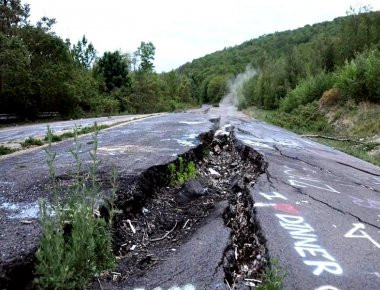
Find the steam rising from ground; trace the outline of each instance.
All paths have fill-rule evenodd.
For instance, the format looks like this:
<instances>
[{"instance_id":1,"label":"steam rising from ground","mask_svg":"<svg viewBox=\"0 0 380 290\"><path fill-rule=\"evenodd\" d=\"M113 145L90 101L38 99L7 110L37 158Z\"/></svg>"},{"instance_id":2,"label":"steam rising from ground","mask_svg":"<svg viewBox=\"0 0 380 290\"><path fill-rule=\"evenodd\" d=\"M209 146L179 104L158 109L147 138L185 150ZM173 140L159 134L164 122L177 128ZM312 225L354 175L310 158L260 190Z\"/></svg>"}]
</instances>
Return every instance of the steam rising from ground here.
<instances>
[{"instance_id":1,"label":"steam rising from ground","mask_svg":"<svg viewBox=\"0 0 380 290\"><path fill-rule=\"evenodd\" d=\"M249 65L246 68L245 72L239 74L234 78L229 81L228 86L228 91L227 95L224 96L220 103L220 106L224 107L229 106L234 107L238 106L238 99L240 94L241 96L244 83L257 74L256 70L254 69Z\"/></svg>"}]
</instances>

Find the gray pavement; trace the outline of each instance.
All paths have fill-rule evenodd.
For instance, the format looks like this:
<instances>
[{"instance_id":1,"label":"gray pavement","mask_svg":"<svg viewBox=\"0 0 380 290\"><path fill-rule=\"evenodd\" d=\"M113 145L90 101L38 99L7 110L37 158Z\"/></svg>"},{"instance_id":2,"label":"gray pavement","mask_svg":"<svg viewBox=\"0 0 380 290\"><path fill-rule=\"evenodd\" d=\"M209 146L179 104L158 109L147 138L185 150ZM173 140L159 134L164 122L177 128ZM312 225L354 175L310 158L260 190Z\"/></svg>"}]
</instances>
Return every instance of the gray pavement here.
<instances>
[{"instance_id":1,"label":"gray pavement","mask_svg":"<svg viewBox=\"0 0 380 290\"><path fill-rule=\"evenodd\" d=\"M257 219L263 230L270 256L279 260L281 267L286 271L285 288L293 289L380 289L380 168L328 147L303 138L291 132L257 121L239 121L235 119L231 122L236 126L236 135L238 140L260 152L268 164L266 173L261 176L251 191L255 204Z\"/></svg>"},{"instance_id":2,"label":"gray pavement","mask_svg":"<svg viewBox=\"0 0 380 290\"><path fill-rule=\"evenodd\" d=\"M116 167L120 179L139 174L143 171L152 166L169 162L175 159L178 155L186 152L199 144L199 135L210 130L213 125L204 114L186 113L179 113L148 118L118 126L99 132L98 139L98 154L100 162L99 172L106 178L110 177L112 166ZM2 277L9 267L20 261L31 259L37 246L40 235L40 231L37 220L39 198L48 197L49 193L47 187L49 180L46 154L41 147L21 154L10 156L3 156L0 162L0 287ZM57 154L55 164L58 177L64 181L70 172L74 170L74 162L68 150L74 146L72 139L53 145L53 149ZM82 148L80 154L85 170L89 163L92 137L87 135L79 138Z\"/></svg>"},{"instance_id":3,"label":"gray pavement","mask_svg":"<svg viewBox=\"0 0 380 290\"><path fill-rule=\"evenodd\" d=\"M380 168L358 159L285 130L252 119L230 108L208 108L208 115L195 112L159 116L111 128L99 133L99 155L102 163L101 170L106 173L114 163L121 176L135 175L152 166L169 162L198 144L198 135L213 127L208 118L222 116L221 122L234 124L237 140L261 153L267 163L266 172L260 176L251 192L255 203L256 217L261 226L271 258L278 259L280 265L286 272L284 283L286 289L380 289ZM35 220L37 200L42 196L47 196L46 185L48 180L45 154L41 148L33 151L0 160L0 266L29 253L35 248L39 233ZM164 289L224 289L219 283L222 277L219 272L210 273L220 259L221 249L225 246L227 232L223 231L220 218L214 216L186 243L182 246L158 268L140 279L137 287L124 289L149 289L160 286ZM73 165L67 149L72 146L72 140L56 144L58 175L63 176L72 170ZM82 157L88 156L90 136L79 138L83 144ZM201 252L190 253L196 243ZM30 224L23 224L22 220L32 220ZM204 239L205 233L210 233L210 239ZM154 279L158 270L162 274Z\"/></svg>"},{"instance_id":4,"label":"gray pavement","mask_svg":"<svg viewBox=\"0 0 380 290\"><path fill-rule=\"evenodd\" d=\"M58 121L34 124L26 125L18 125L0 128L0 145L11 147L17 147L17 144L23 142L26 138L32 137L37 139L41 139L45 137L47 129L47 126L49 126L55 134L61 134L67 132L72 132L76 126L79 128L85 128L83 127L93 126L96 121L98 125L106 125L110 126L143 118L159 114L152 114L150 115L126 115L80 119L64 121Z\"/></svg>"}]
</instances>

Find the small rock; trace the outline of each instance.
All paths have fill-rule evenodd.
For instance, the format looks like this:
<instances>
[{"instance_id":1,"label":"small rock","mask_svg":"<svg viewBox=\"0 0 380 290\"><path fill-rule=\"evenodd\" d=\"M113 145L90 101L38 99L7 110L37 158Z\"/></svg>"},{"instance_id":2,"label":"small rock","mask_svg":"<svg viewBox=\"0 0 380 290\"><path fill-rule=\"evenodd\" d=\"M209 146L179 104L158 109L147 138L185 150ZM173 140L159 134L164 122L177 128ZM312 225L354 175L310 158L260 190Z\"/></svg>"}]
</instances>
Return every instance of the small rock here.
<instances>
[{"instance_id":1,"label":"small rock","mask_svg":"<svg viewBox=\"0 0 380 290\"><path fill-rule=\"evenodd\" d=\"M243 190L244 188L244 184L242 180L242 178L240 174L236 174L231 180L230 187L231 190L235 193Z\"/></svg>"},{"instance_id":2,"label":"small rock","mask_svg":"<svg viewBox=\"0 0 380 290\"><path fill-rule=\"evenodd\" d=\"M219 173L213 169L211 168L208 169L211 175L217 176L221 176L220 173Z\"/></svg>"},{"instance_id":3,"label":"small rock","mask_svg":"<svg viewBox=\"0 0 380 290\"><path fill-rule=\"evenodd\" d=\"M207 188L207 186L206 186L198 180L190 180L183 185L180 190L177 194L177 200L180 202L187 202L198 198L207 194L208 193Z\"/></svg>"}]
</instances>

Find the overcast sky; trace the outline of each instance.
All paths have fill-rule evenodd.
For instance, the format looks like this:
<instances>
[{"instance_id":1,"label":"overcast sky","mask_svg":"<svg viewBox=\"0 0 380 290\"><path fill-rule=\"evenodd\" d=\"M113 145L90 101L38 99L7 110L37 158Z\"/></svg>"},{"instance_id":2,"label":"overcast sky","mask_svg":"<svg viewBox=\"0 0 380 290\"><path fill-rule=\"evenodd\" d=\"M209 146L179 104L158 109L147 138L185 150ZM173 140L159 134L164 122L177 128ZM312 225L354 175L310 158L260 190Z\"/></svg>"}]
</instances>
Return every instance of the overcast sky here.
<instances>
[{"instance_id":1,"label":"overcast sky","mask_svg":"<svg viewBox=\"0 0 380 290\"><path fill-rule=\"evenodd\" d=\"M119 49L124 52L134 52L139 45L141 41L152 41L156 48L156 54L155 65L158 72L171 70L193 59L218 50L241 43L264 34L296 28L306 25L333 19L344 15L350 6L358 7L369 4L375 10L380 10L380 0L369 0L359 2L355 0L248 0L143 0L108 0L104 1L94 0L26 0L31 6L31 21L35 22L43 16L48 16L57 20L54 30L63 39L70 38L72 42L76 42L84 34L94 45L100 55L105 51L111 51Z\"/></svg>"}]
</instances>

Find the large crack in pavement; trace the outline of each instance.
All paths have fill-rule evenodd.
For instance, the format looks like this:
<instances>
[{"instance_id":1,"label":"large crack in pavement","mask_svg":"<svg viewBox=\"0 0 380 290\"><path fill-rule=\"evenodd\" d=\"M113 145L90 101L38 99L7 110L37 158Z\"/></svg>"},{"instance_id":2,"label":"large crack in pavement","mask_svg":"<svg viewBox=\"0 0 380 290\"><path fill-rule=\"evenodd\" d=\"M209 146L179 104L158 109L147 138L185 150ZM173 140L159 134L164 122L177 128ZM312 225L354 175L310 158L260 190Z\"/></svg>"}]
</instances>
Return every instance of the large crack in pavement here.
<instances>
[{"instance_id":1,"label":"large crack in pavement","mask_svg":"<svg viewBox=\"0 0 380 290\"><path fill-rule=\"evenodd\" d=\"M179 186L170 186L170 174L167 164L156 166L143 173L140 178L130 182L123 182L124 186L120 189L117 205L124 213L117 218L115 225L115 250L118 256L119 264L115 272L99 281L101 286L110 289L132 288L136 287L150 289L157 287L171 287L190 279L192 283L197 283L197 289L223 289L236 289L253 287L263 281L263 273L269 262L265 246L265 239L260 233L260 228L255 218L255 212L249 188L254 185L256 177L264 172L265 165L261 155L249 147L242 144L235 139L232 126L226 126L215 132L202 135L202 144L181 156L184 162L195 161L197 169L197 178ZM189 268L181 268L190 260L194 263L205 264L199 277L192 277L195 273ZM209 251L216 258L205 261L205 257L197 257L198 252ZM201 248L197 244L201 240L203 245L210 244ZM206 230L211 224L215 226ZM194 278L200 279L194 282Z\"/></svg>"}]
</instances>

